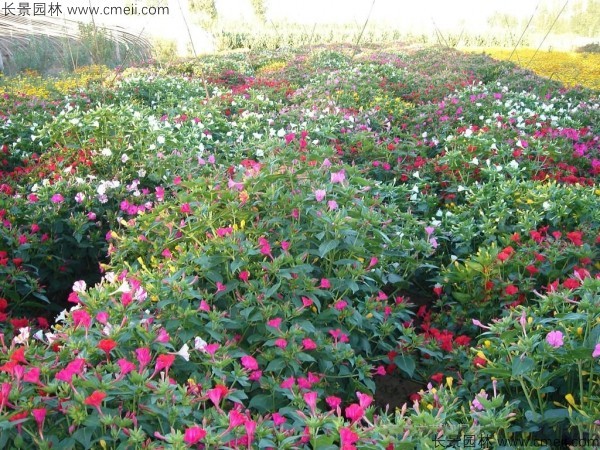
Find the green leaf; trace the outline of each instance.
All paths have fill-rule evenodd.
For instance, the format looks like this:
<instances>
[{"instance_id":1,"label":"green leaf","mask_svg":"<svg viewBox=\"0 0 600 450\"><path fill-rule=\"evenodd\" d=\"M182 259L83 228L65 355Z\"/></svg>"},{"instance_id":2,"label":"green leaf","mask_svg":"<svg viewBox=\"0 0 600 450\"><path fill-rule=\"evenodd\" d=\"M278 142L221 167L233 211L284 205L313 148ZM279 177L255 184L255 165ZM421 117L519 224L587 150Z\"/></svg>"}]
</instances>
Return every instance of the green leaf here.
<instances>
[{"instance_id":1,"label":"green leaf","mask_svg":"<svg viewBox=\"0 0 600 450\"><path fill-rule=\"evenodd\" d=\"M265 372L275 372L281 370L286 366L286 362L285 359L281 358L277 358L270 362L269 363L265 369Z\"/></svg>"},{"instance_id":2,"label":"green leaf","mask_svg":"<svg viewBox=\"0 0 600 450\"><path fill-rule=\"evenodd\" d=\"M263 413L270 410L273 406L273 400L272 396L265 394L260 394L255 396L250 400L249 405L250 408L255 408L259 413Z\"/></svg>"},{"instance_id":3,"label":"green leaf","mask_svg":"<svg viewBox=\"0 0 600 450\"><path fill-rule=\"evenodd\" d=\"M527 357L523 358L515 357L512 362L512 377L519 377L528 372L532 369L535 364L532 358Z\"/></svg>"},{"instance_id":4,"label":"green leaf","mask_svg":"<svg viewBox=\"0 0 600 450\"><path fill-rule=\"evenodd\" d=\"M403 355L399 355L394 358L394 362L400 370L401 370L410 378L412 378L414 374L416 366L414 359L411 357Z\"/></svg>"},{"instance_id":5,"label":"green leaf","mask_svg":"<svg viewBox=\"0 0 600 450\"><path fill-rule=\"evenodd\" d=\"M339 240L335 239L333 240L327 241L323 243L319 246L318 255L322 258L328 253L339 246Z\"/></svg>"}]
</instances>

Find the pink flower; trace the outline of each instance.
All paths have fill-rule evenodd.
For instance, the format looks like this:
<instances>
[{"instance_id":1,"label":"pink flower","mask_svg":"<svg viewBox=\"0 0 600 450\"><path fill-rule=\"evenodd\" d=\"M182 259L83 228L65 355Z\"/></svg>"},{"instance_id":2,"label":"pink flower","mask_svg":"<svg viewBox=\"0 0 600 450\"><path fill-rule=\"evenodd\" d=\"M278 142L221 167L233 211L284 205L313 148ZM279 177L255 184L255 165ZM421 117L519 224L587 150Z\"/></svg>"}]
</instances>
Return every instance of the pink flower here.
<instances>
[{"instance_id":1,"label":"pink flower","mask_svg":"<svg viewBox=\"0 0 600 450\"><path fill-rule=\"evenodd\" d=\"M122 358L117 361L118 366L119 366L121 371L120 373L120 377L122 377L136 369L135 364L123 358Z\"/></svg>"},{"instance_id":2,"label":"pink flower","mask_svg":"<svg viewBox=\"0 0 600 450\"><path fill-rule=\"evenodd\" d=\"M327 202L328 206L328 208L332 211L337 209L338 207L337 201L331 200Z\"/></svg>"},{"instance_id":3,"label":"pink flower","mask_svg":"<svg viewBox=\"0 0 600 450\"><path fill-rule=\"evenodd\" d=\"M102 324L105 325L107 324L109 318L109 314L107 312L103 311L97 313L96 318L97 321Z\"/></svg>"},{"instance_id":4,"label":"pink flower","mask_svg":"<svg viewBox=\"0 0 600 450\"><path fill-rule=\"evenodd\" d=\"M227 396L230 390L225 386L218 383L214 388L207 390L207 394L209 398L214 405L218 407L220 404L221 400Z\"/></svg>"},{"instance_id":5,"label":"pink flower","mask_svg":"<svg viewBox=\"0 0 600 450\"><path fill-rule=\"evenodd\" d=\"M169 259L173 258L172 257L172 254L168 248L166 248L162 251L161 255L166 258Z\"/></svg>"},{"instance_id":6,"label":"pink flower","mask_svg":"<svg viewBox=\"0 0 600 450\"><path fill-rule=\"evenodd\" d=\"M555 330L548 333L546 337L546 340L549 345L555 348L559 348L563 346L564 345L563 338L563 333L560 331Z\"/></svg>"},{"instance_id":7,"label":"pink flower","mask_svg":"<svg viewBox=\"0 0 600 450\"><path fill-rule=\"evenodd\" d=\"M277 413L273 413L272 415L272 419L275 426L279 426L283 424L287 421L281 414Z\"/></svg>"},{"instance_id":8,"label":"pink flower","mask_svg":"<svg viewBox=\"0 0 600 450\"><path fill-rule=\"evenodd\" d=\"M284 389L292 389L294 386L296 382L295 378L293 377L289 377L281 382L280 387Z\"/></svg>"},{"instance_id":9,"label":"pink flower","mask_svg":"<svg viewBox=\"0 0 600 450\"><path fill-rule=\"evenodd\" d=\"M164 343L168 343L170 339L170 337L168 333L164 328L160 328L158 332L158 334L155 340L155 342Z\"/></svg>"},{"instance_id":10,"label":"pink flower","mask_svg":"<svg viewBox=\"0 0 600 450\"><path fill-rule=\"evenodd\" d=\"M89 329L91 325L91 317L88 312L82 309L72 311L71 316L75 327L82 326L87 329Z\"/></svg>"},{"instance_id":11,"label":"pink flower","mask_svg":"<svg viewBox=\"0 0 600 450\"><path fill-rule=\"evenodd\" d=\"M220 282L217 281L216 284L217 291L215 292L221 292L226 290L226 286Z\"/></svg>"},{"instance_id":12,"label":"pink flower","mask_svg":"<svg viewBox=\"0 0 600 450\"><path fill-rule=\"evenodd\" d=\"M151 362L152 358L151 353L149 348L139 348L135 350L135 351L139 364L139 368L138 372L141 373L147 365Z\"/></svg>"},{"instance_id":13,"label":"pink flower","mask_svg":"<svg viewBox=\"0 0 600 450\"><path fill-rule=\"evenodd\" d=\"M75 196L75 200L78 204L82 203L85 199L85 194L81 193L83 192L78 192Z\"/></svg>"},{"instance_id":14,"label":"pink flower","mask_svg":"<svg viewBox=\"0 0 600 450\"><path fill-rule=\"evenodd\" d=\"M275 341L275 345L280 348L283 349L285 349L286 348L288 343L287 342L284 338L279 338Z\"/></svg>"},{"instance_id":15,"label":"pink flower","mask_svg":"<svg viewBox=\"0 0 600 450\"><path fill-rule=\"evenodd\" d=\"M327 289L331 288L331 284L329 280L326 278L322 278L320 282L320 288L323 289Z\"/></svg>"},{"instance_id":16,"label":"pink flower","mask_svg":"<svg viewBox=\"0 0 600 450\"><path fill-rule=\"evenodd\" d=\"M250 371L257 370L259 367L257 360L253 357L249 355L248 355L241 357L241 363L242 365L245 369Z\"/></svg>"},{"instance_id":17,"label":"pink flower","mask_svg":"<svg viewBox=\"0 0 600 450\"><path fill-rule=\"evenodd\" d=\"M274 328L279 329L282 322L282 318L276 318L269 320L267 323L267 325Z\"/></svg>"},{"instance_id":18,"label":"pink flower","mask_svg":"<svg viewBox=\"0 0 600 450\"><path fill-rule=\"evenodd\" d=\"M342 169L341 171L331 173L331 183L342 183L345 179L345 170Z\"/></svg>"},{"instance_id":19,"label":"pink flower","mask_svg":"<svg viewBox=\"0 0 600 450\"><path fill-rule=\"evenodd\" d=\"M356 392L357 397L359 400L359 405L364 409L368 408L371 403L372 403L373 399L370 395L359 392Z\"/></svg>"},{"instance_id":20,"label":"pink flower","mask_svg":"<svg viewBox=\"0 0 600 450\"><path fill-rule=\"evenodd\" d=\"M340 438L342 450L343 449L355 448L354 445L359 439L359 435L350 429L350 428L344 427L340 429Z\"/></svg>"},{"instance_id":21,"label":"pink flower","mask_svg":"<svg viewBox=\"0 0 600 450\"><path fill-rule=\"evenodd\" d=\"M291 243L287 241L282 241L281 243L281 247L284 252L287 252L289 250Z\"/></svg>"},{"instance_id":22,"label":"pink flower","mask_svg":"<svg viewBox=\"0 0 600 450\"><path fill-rule=\"evenodd\" d=\"M292 132L287 134L286 133L285 138L286 144L290 144L295 138L295 133Z\"/></svg>"},{"instance_id":23,"label":"pink flower","mask_svg":"<svg viewBox=\"0 0 600 450\"><path fill-rule=\"evenodd\" d=\"M335 309L339 310L337 311L341 311L343 310L347 307L348 303L347 302L343 300L338 300L334 305Z\"/></svg>"},{"instance_id":24,"label":"pink flower","mask_svg":"<svg viewBox=\"0 0 600 450\"><path fill-rule=\"evenodd\" d=\"M192 212L191 207L189 203L185 203L181 205L180 210L182 213L186 213L187 214Z\"/></svg>"},{"instance_id":25,"label":"pink flower","mask_svg":"<svg viewBox=\"0 0 600 450\"><path fill-rule=\"evenodd\" d=\"M247 271L241 271L238 276L240 280L241 280L244 282L248 282L250 273Z\"/></svg>"},{"instance_id":26,"label":"pink flower","mask_svg":"<svg viewBox=\"0 0 600 450\"><path fill-rule=\"evenodd\" d=\"M378 264L378 258L373 256L374 257L371 257L368 267L369 270L371 268Z\"/></svg>"},{"instance_id":27,"label":"pink flower","mask_svg":"<svg viewBox=\"0 0 600 450\"><path fill-rule=\"evenodd\" d=\"M355 403L348 406L345 411L345 416L353 422L356 422L362 419L364 415L364 409L358 404Z\"/></svg>"},{"instance_id":28,"label":"pink flower","mask_svg":"<svg viewBox=\"0 0 600 450\"><path fill-rule=\"evenodd\" d=\"M199 426L195 425L194 426L187 428L184 433L184 442L189 445L193 445L198 443L200 441L206 436L207 432Z\"/></svg>"},{"instance_id":29,"label":"pink flower","mask_svg":"<svg viewBox=\"0 0 600 450\"><path fill-rule=\"evenodd\" d=\"M479 394L476 395L472 402L471 410L476 411L481 411L485 409L483 405L480 400L481 399L485 400L488 399L488 395L485 391L481 390Z\"/></svg>"},{"instance_id":30,"label":"pink flower","mask_svg":"<svg viewBox=\"0 0 600 450\"><path fill-rule=\"evenodd\" d=\"M64 197L60 194L54 194L51 198L51 202L56 204L61 203L64 201Z\"/></svg>"},{"instance_id":31,"label":"pink flower","mask_svg":"<svg viewBox=\"0 0 600 450\"><path fill-rule=\"evenodd\" d=\"M322 189L318 189L314 191L315 198L317 202L322 202L324 199L326 195L326 191Z\"/></svg>"},{"instance_id":32,"label":"pink flower","mask_svg":"<svg viewBox=\"0 0 600 450\"><path fill-rule=\"evenodd\" d=\"M31 411L31 413L38 426L38 431L41 435L46 415L47 411L46 408L36 408Z\"/></svg>"},{"instance_id":33,"label":"pink flower","mask_svg":"<svg viewBox=\"0 0 600 450\"><path fill-rule=\"evenodd\" d=\"M310 391L303 394L303 398L306 403L308 406L312 414L314 414L315 413L316 405L318 397L318 393L314 391Z\"/></svg>"},{"instance_id":34,"label":"pink flower","mask_svg":"<svg viewBox=\"0 0 600 450\"><path fill-rule=\"evenodd\" d=\"M314 304L313 300L307 297L302 297L302 299L303 307L307 308L313 305Z\"/></svg>"},{"instance_id":35,"label":"pink flower","mask_svg":"<svg viewBox=\"0 0 600 450\"><path fill-rule=\"evenodd\" d=\"M317 348L317 344L311 339L310 338L306 338L302 340L302 343L303 349L308 351L310 350L314 350Z\"/></svg>"},{"instance_id":36,"label":"pink flower","mask_svg":"<svg viewBox=\"0 0 600 450\"><path fill-rule=\"evenodd\" d=\"M342 401L341 398L340 398L336 396L328 396L325 400L328 405L331 409L335 409L339 407L340 406Z\"/></svg>"},{"instance_id":37,"label":"pink flower","mask_svg":"<svg viewBox=\"0 0 600 450\"><path fill-rule=\"evenodd\" d=\"M600 357L600 343L596 344L596 345L592 354L592 358L593 357L595 358Z\"/></svg>"}]
</instances>

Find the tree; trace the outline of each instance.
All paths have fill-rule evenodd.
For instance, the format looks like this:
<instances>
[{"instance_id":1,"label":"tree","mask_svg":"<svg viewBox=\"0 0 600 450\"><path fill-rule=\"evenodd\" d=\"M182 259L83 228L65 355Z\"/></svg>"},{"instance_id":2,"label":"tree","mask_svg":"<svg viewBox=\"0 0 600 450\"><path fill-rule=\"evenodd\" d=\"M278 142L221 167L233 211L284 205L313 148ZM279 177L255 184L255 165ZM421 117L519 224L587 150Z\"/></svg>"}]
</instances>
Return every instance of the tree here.
<instances>
[{"instance_id":1,"label":"tree","mask_svg":"<svg viewBox=\"0 0 600 450\"><path fill-rule=\"evenodd\" d=\"M254 12L257 17L262 23L266 23L266 15L267 9L265 4L265 0L251 0L251 2Z\"/></svg>"}]
</instances>

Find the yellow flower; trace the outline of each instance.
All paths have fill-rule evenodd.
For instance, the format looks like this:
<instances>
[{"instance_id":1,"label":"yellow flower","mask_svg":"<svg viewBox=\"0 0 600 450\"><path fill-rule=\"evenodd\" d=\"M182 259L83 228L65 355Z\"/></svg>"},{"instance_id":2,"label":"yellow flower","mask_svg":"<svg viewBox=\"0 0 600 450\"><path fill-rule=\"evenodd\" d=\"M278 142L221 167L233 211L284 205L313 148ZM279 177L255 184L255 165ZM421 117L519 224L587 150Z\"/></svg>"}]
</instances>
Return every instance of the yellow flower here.
<instances>
[{"instance_id":1,"label":"yellow flower","mask_svg":"<svg viewBox=\"0 0 600 450\"><path fill-rule=\"evenodd\" d=\"M576 407L576 403L574 398L572 394L568 393L570 394L566 394L565 397L566 400L571 406Z\"/></svg>"},{"instance_id":2,"label":"yellow flower","mask_svg":"<svg viewBox=\"0 0 600 450\"><path fill-rule=\"evenodd\" d=\"M489 340L485 340L484 342L484 346L487 348L490 348L491 346L491 342Z\"/></svg>"},{"instance_id":3,"label":"yellow flower","mask_svg":"<svg viewBox=\"0 0 600 450\"><path fill-rule=\"evenodd\" d=\"M446 378L446 384L451 390L453 383L453 377L449 376L447 377Z\"/></svg>"}]
</instances>

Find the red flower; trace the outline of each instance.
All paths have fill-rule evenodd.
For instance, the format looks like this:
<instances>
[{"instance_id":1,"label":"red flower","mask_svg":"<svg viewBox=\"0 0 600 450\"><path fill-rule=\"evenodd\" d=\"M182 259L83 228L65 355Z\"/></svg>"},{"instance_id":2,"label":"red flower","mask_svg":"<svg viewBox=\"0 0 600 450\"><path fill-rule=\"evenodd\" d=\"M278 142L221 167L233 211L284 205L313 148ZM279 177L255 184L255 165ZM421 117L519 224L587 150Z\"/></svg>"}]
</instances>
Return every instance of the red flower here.
<instances>
[{"instance_id":1,"label":"red flower","mask_svg":"<svg viewBox=\"0 0 600 450\"><path fill-rule=\"evenodd\" d=\"M102 403L106 397L106 393L99 391L96 390L84 400L84 404L99 409Z\"/></svg>"},{"instance_id":2,"label":"red flower","mask_svg":"<svg viewBox=\"0 0 600 450\"><path fill-rule=\"evenodd\" d=\"M14 329L16 330L20 328L28 327L29 323L28 319L24 318L15 318L10 320L11 323Z\"/></svg>"},{"instance_id":3,"label":"red flower","mask_svg":"<svg viewBox=\"0 0 600 450\"><path fill-rule=\"evenodd\" d=\"M570 279L565 280L562 284L563 287L571 290L576 289L580 286L580 282L577 280L573 278L568 278Z\"/></svg>"},{"instance_id":4,"label":"red flower","mask_svg":"<svg viewBox=\"0 0 600 450\"><path fill-rule=\"evenodd\" d=\"M582 246L583 244L582 237L583 239L583 233L580 231L575 231L567 233L567 238L576 246Z\"/></svg>"},{"instance_id":5,"label":"red flower","mask_svg":"<svg viewBox=\"0 0 600 450\"><path fill-rule=\"evenodd\" d=\"M508 285L505 289L505 293L508 295L513 295L517 294L519 290L518 287L517 287L513 285Z\"/></svg>"},{"instance_id":6,"label":"red flower","mask_svg":"<svg viewBox=\"0 0 600 450\"><path fill-rule=\"evenodd\" d=\"M473 360L473 365L476 367L483 367L485 366L487 362L485 359L478 356L476 356Z\"/></svg>"},{"instance_id":7,"label":"red flower","mask_svg":"<svg viewBox=\"0 0 600 450\"><path fill-rule=\"evenodd\" d=\"M104 351L108 359L110 353L117 345L117 344L114 340L110 339L101 339L98 344L98 348L103 351Z\"/></svg>"},{"instance_id":8,"label":"red flower","mask_svg":"<svg viewBox=\"0 0 600 450\"><path fill-rule=\"evenodd\" d=\"M430 379L436 383L439 384L441 384L444 376L443 373L439 372L432 375L431 375Z\"/></svg>"},{"instance_id":9,"label":"red flower","mask_svg":"<svg viewBox=\"0 0 600 450\"><path fill-rule=\"evenodd\" d=\"M531 277L532 276L535 274L539 273L539 270L533 265L529 265L525 267L525 271L526 269L529 273Z\"/></svg>"},{"instance_id":10,"label":"red flower","mask_svg":"<svg viewBox=\"0 0 600 450\"><path fill-rule=\"evenodd\" d=\"M460 335L455 338L454 343L459 346L467 346L470 344L471 340L472 339L465 335Z\"/></svg>"}]
</instances>

